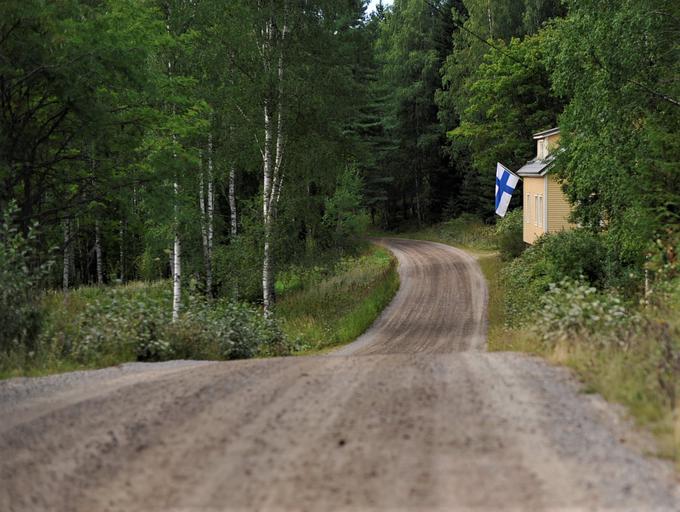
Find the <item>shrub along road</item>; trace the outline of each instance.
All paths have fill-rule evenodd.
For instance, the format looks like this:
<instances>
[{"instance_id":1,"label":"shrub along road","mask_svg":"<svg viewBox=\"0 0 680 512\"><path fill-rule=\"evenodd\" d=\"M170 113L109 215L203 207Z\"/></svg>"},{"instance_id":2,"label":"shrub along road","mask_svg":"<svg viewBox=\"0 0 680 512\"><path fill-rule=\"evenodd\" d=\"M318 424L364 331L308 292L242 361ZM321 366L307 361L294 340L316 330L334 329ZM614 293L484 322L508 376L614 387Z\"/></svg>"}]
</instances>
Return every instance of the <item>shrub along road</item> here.
<instances>
[{"instance_id":1,"label":"shrub along road","mask_svg":"<svg viewBox=\"0 0 680 512\"><path fill-rule=\"evenodd\" d=\"M484 353L486 286L475 260L463 252L445 245L408 240L383 240L400 261L401 288L394 300L371 329L356 342L326 356L254 360L217 363L168 363L137 365L34 379L16 379L0 382L0 510L311 510L395 509L430 510L475 509L553 510L557 509L680 510L673 468L663 462L640 455L640 439L610 406L594 395L583 395L567 371L519 354Z\"/></svg>"}]
</instances>

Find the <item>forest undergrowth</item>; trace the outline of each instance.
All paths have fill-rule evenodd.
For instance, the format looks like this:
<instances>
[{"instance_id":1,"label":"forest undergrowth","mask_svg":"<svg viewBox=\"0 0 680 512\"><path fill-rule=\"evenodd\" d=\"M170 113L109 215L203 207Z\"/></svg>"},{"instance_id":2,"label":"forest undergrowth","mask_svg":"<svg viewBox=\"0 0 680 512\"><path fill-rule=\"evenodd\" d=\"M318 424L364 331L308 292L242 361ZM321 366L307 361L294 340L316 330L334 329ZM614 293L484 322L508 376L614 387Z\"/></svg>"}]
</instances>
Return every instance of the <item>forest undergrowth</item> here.
<instances>
[{"instance_id":1,"label":"forest undergrowth","mask_svg":"<svg viewBox=\"0 0 680 512\"><path fill-rule=\"evenodd\" d=\"M171 322L172 283L168 280L148 282L140 281L115 286L84 286L65 293L58 291L47 292L39 300L43 320L35 342L30 348L4 352L0 358L0 377L44 375L57 372L97 368L135 361L160 361L176 359L222 360L299 354L316 351L351 341L364 331L391 300L399 285L395 259L384 249L368 246L354 256L328 255L317 260L316 265L293 265L281 274L276 283L279 302L273 319L265 319L257 305L223 298L208 300L197 288L184 295L183 314L177 322Z\"/></svg>"}]
</instances>

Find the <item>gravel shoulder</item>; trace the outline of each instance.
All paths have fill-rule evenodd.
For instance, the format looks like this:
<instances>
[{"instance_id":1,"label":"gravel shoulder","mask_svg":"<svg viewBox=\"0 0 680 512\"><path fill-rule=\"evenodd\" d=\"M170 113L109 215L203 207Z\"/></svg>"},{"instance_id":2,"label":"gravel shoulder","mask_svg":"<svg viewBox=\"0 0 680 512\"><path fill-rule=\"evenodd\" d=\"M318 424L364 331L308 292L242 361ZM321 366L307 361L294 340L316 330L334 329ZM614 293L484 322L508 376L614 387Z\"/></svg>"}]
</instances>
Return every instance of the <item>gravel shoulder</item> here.
<instances>
[{"instance_id":1,"label":"gravel shoulder","mask_svg":"<svg viewBox=\"0 0 680 512\"><path fill-rule=\"evenodd\" d=\"M595 395L584 395L568 371L520 354L484 352L486 287L475 261L462 251L429 242L384 239L380 242L398 255L402 285L395 299L369 331L356 342L329 355L217 363L179 362L118 368L33 379L15 379L0 383L0 511L81 511L352 510L680 510L677 478L670 464L640 454L640 437L614 408Z\"/></svg>"}]
</instances>

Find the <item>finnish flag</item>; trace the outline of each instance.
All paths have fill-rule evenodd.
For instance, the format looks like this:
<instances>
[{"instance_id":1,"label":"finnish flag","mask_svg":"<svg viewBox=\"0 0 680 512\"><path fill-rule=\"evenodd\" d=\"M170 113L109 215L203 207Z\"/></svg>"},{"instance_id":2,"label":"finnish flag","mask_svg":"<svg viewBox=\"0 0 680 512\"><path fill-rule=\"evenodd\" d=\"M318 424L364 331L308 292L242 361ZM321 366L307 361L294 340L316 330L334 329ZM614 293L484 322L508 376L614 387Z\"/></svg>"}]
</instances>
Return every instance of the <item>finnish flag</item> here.
<instances>
[{"instance_id":1,"label":"finnish flag","mask_svg":"<svg viewBox=\"0 0 680 512\"><path fill-rule=\"evenodd\" d=\"M518 183L520 178L513 173L501 164L497 162L496 176L495 199L495 213L501 217L505 217L513 193Z\"/></svg>"}]
</instances>

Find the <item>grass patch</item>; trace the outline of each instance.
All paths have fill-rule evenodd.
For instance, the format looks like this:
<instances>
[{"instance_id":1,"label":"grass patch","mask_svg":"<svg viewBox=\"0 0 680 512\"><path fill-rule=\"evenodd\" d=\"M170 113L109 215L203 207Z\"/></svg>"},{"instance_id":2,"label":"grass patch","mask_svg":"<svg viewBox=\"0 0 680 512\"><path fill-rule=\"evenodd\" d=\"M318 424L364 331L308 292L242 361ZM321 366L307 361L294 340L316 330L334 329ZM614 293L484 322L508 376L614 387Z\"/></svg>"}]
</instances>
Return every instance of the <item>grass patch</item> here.
<instances>
[{"instance_id":1,"label":"grass patch","mask_svg":"<svg viewBox=\"0 0 680 512\"><path fill-rule=\"evenodd\" d=\"M497 247L495 232L495 226L485 224L475 216L463 215L457 218L417 230L410 230L396 234L390 233L379 233L380 236L389 236L438 242L458 247L473 253L480 253L484 254L496 251Z\"/></svg>"},{"instance_id":2,"label":"grass patch","mask_svg":"<svg viewBox=\"0 0 680 512\"><path fill-rule=\"evenodd\" d=\"M258 305L219 299L210 301L193 289L184 290L181 317L176 323L171 321L172 288L170 281L138 282L112 286L86 286L64 293L57 291L45 292L40 301L42 329L31 349L0 352L0 378L44 375L69 371L100 368L135 361L158 361L174 359L201 359L218 360L285 355L323 350L353 340L367 329L396 293L399 282L395 259L387 250L370 246L358 256L340 257L338 253L331 253L280 272L276 287L279 299L274 320L265 320Z\"/></svg>"},{"instance_id":3,"label":"grass patch","mask_svg":"<svg viewBox=\"0 0 680 512\"><path fill-rule=\"evenodd\" d=\"M373 246L358 257L344 258L337 263L330 275L324 277L321 271L310 272L302 279L288 279L288 291L280 296L276 312L284 333L290 338L298 340L300 347L297 353L311 353L328 349L354 340L368 328L392 299L399 286L396 259L385 249Z\"/></svg>"},{"instance_id":4,"label":"grass patch","mask_svg":"<svg viewBox=\"0 0 680 512\"><path fill-rule=\"evenodd\" d=\"M523 325L508 327L506 301L514 300L505 288L502 270L511 263L503 261L495 250L492 228L469 219L456 220L417 231L412 231L395 236L444 243L466 250L476 257L487 281L489 294L488 311L488 350L524 352L540 356L555 364L563 365L572 369L583 384L583 393L598 393L607 400L623 405L637 424L652 433L656 441L655 455L680 463L680 350L680 281L671 293L657 299L656 304L637 310L643 320L635 329L623 334L627 341L618 343L604 340L611 338L611 332L580 336L568 340L544 339L529 325L530 317L522 319ZM539 293L535 298L538 306L542 298ZM530 281L522 285L531 286Z\"/></svg>"},{"instance_id":5,"label":"grass patch","mask_svg":"<svg viewBox=\"0 0 680 512\"><path fill-rule=\"evenodd\" d=\"M574 334L563 337L541 335L535 326L529 327L526 319L522 327L490 327L488 348L493 351L515 351L539 355L551 362L571 368L582 383L584 393L597 393L609 401L623 405L637 425L651 432L657 442L651 454L674 461L680 470L680 417L678 413L680 390L680 309L670 301L661 299L663 306L633 307L629 314L639 315L640 321L621 331L603 328L587 331L587 319L580 325L573 325ZM503 286L503 279L498 279L498 286L489 285L490 304L511 300ZM573 302L565 301L565 307L583 307Z\"/></svg>"},{"instance_id":6,"label":"grass patch","mask_svg":"<svg viewBox=\"0 0 680 512\"><path fill-rule=\"evenodd\" d=\"M202 294L187 289L183 294L182 312L177 322L171 322L172 286L169 280L153 282L136 282L117 286L83 287L64 293L55 291L44 294L41 301L42 329L31 350L21 349L0 353L0 376L41 375L81 369L92 369L136 361L160 361L176 359L219 360L290 354L294 348L275 322L263 319L260 309L252 305L223 299L207 301Z\"/></svg>"}]
</instances>

